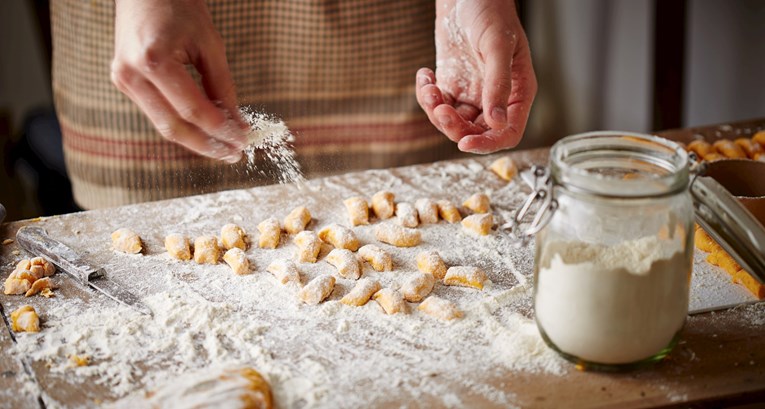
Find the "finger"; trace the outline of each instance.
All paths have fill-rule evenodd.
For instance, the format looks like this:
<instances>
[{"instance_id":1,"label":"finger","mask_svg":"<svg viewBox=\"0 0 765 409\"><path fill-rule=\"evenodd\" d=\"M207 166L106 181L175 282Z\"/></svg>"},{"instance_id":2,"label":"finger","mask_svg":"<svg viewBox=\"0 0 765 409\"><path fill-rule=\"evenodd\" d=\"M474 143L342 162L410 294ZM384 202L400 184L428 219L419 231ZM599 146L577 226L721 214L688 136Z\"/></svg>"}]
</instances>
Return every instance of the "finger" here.
<instances>
[{"instance_id":1,"label":"finger","mask_svg":"<svg viewBox=\"0 0 765 409\"><path fill-rule=\"evenodd\" d=\"M217 107L200 89L186 70L184 65L174 61L167 60L162 62L147 73L147 77L164 98L185 122L193 123L203 132L211 137L232 145L242 150L246 142L244 132L227 132L226 127L228 119L225 112Z\"/></svg>"},{"instance_id":2,"label":"finger","mask_svg":"<svg viewBox=\"0 0 765 409\"><path fill-rule=\"evenodd\" d=\"M479 127L471 122L467 121L459 114L455 108L449 105L444 104L439 106L434 110L434 114L443 133L451 140L458 143L465 135L480 133L486 130Z\"/></svg>"},{"instance_id":3,"label":"finger","mask_svg":"<svg viewBox=\"0 0 765 409\"><path fill-rule=\"evenodd\" d=\"M208 98L214 101L220 101L220 107L224 109L232 120L242 129L249 129L249 125L243 120L238 109L236 89L227 60L223 42L218 38L213 46L208 48L208 54L201 57L198 65L202 79L202 83Z\"/></svg>"},{"instance_id":4,"label":"finger","mask_svg":"<svg viewBox=\"0 0 765 409\"><path fill-rule=\"evenodd\" d=\"M499 131L495 130L488 130L482 134L472 135L468 135L461 139L458 145L459 150L466 152L482 154L486 154L498 151L504 149L512 148L518 144L520 140L520 135L513 133L508 130Z\"/></svg>"},{"instance_id":5,"label":"finger","mask_svg":"<svg viewBox=\"0 0 765 409\"><path fill-rule=\"evenodd\" d=\"M240 150L233 146L209 136L192 124L180 118L170 104L160 93L153 84L144 79L136 78L128 84L121 83L120 89L124 88L125 92L147 116L161 135L171 141L179 144L194 152L211 158L225 160L233 164L242 158Z\"/></svg>"},{"instance_id":6,"label":"finger","mask_svg":"<svg viewBox=\"0 0 765 409\"><path fill-rule=\"evenodd\" d=\"M459 115L467 121L474 122L480 113L480 110L472 104L463 103L459 103L454 106Z\"/></svg>"},{"instance_id":7,"label":"finger","mask_svg":"<svg viewBox=\"0 0 765 409\"><path fill-rule=\"evenodd\" d=\"M434 114L434 109L439 106L444 104L443 95L438 87L432 84L427 84L417 90L416 94L417 100L431 122L443 132Z\"/></svg>"},{"instance_id":8,"label":"finger","mask_svg":"<svg viewBox=\"0 0 765 409\"><path fill-rule=\"evenodd\" d=\"M479 44L480 51L486 57L484 78L482 94L482 105L486 120L492 129L501 129L507 125L507 105L512 89L513 83L512 79L513 55L516 49L516 43L514 35L497 27L488 29L481 38Z\"/></svg>"}]
</instances>

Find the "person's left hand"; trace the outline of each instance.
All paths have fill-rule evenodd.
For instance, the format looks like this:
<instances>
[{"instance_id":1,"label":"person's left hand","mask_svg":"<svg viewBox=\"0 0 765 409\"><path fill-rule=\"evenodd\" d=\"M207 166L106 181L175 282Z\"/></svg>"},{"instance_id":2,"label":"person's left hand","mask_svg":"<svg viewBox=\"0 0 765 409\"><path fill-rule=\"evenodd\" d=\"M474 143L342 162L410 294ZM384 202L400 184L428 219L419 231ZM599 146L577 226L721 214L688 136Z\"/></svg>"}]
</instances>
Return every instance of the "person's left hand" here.
<instances>
[{"instance_id":1,"label":"person's left hand","mask_svg":"<svg viewBox=\"0 0 765 409\"><path fill-rule=\"evenodd\" d=\"M439 0L435 3L437 8L436 33L436 72L424 67L418 71L416 79L417 100L433 124L450 139L458 143L459 150L477 153L488 153L516 146L520 141L524 133L530 109L537 90L537 84L531 61L527 38L521 26L512 0Z\"/></svg>"}]
</instances>

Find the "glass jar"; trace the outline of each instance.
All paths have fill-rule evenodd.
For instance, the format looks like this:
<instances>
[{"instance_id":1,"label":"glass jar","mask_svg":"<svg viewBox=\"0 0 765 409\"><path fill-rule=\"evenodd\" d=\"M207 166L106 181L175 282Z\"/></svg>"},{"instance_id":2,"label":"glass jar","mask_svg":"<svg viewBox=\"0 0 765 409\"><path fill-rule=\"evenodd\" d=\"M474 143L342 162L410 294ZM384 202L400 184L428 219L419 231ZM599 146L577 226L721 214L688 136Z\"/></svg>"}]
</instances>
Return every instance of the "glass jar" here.
<instances>
[{"instance_id":1,"label":"glass jar","mask_svg":"<svg viewBox=\"0 0 765 409\"><path fill-rule=\"evenodd\" d=\"M549 221L536 233L535 279L534 301L537 325L546 343L564 357L586 369L614 370L625 369L662 359L674 346L687 316L692 265L694 208L689 188L689 159L684 149L672 142L655 136L615 132L593 132L566 137L554 145L551 151L549 193L557 207L549 213Z\"/></svg>"}]
</instances>

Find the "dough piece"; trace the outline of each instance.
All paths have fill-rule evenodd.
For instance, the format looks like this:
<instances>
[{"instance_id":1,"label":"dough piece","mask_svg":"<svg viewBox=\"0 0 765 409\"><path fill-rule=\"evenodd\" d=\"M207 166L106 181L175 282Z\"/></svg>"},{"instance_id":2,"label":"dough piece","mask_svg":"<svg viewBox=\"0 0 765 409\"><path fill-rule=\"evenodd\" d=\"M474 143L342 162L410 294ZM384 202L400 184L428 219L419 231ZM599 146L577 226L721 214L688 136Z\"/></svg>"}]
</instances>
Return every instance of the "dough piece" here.
<instances>
[{"instance_id":1,"label":"dough piece","mask_svg":"<svg viewBox=\"0 0 765 409\"><path fill-rule=\"evenodd\" d=\"M366 199L359 197L351 197L344 200L344 204L346 208L350 222L352 226L365 225L369 225L369 207Z\"/></svg>"},{"instance_id":2,"label":"dough piece","mask_svg":"<svg viewBox=\"0 0 765 409\"><path fill-rule=\"evenodd\" d=\"M440 217L449 223L454 223L458 222L462 220L462 218L457 207L453 205L450 201L446 200L441 200L437 201L438 208Z\"/></svg>"},{"instance_id":3,"label":"dough piece","mask_svg":"<svg viewBox=\"0 0 765 409\"><path fill-rule=\"evenodd\" d=\"M433 275L437 279L443 279L447 270L446 265L438 253L434 249L429 251L424 251L419 253L416 258L417 267L420 272Z\"/></svg>"},{"instance_id":4,"label":"dough piece","mask_svg":"<svg viewBox=\"0 0 765 409\"><path fill-rule=\"evenodd\" d=\"M699 140L695 140L688 144L687 149L692 152L696 153L696 154L700 159L708 161L713 161L717 160L724 159L724 156L717 152L712 145L705 141Z\"/></svg>"},{"instance_id":5,"label":"dough piece","mask_svg":"<svg viewBox=\"0 0 765 409\"><path fill-rule=\"evenodd\" d=\"M392 259L390 255L375 245L365 245L359 249L358 253L361 258L366 261L377 271L391 271L393 267L392 264Z\"/></svg>"},{"instance_id":6,"label":"dough piece","mask_svg":"<svg viewBox=\"0 0 765 409\"><path fill-rule=\"evenodd\" d=\"M125 228L122 228L115 231L111 235L113 249L120 252L131 254L136 254L142 252L142 243L140 238L136 233L129 229Z\"/></svg>"},{"instance_id":7,"label":"dough piece","mask_svg":"<svg viewBox=\"0 0 765 409\"><path fill-rule=\"evenodd\" d=\"M718 250L719 246L699 225L696 225L695 231L694 242L695 246L700 250L710 253Z\"/></svg>"},{"instance_id":8,"label":"dough piece","mask_svg":"<svg viewBox=\"0 0 765 409\"><path fill-rule=\"evenodd\" d=\"M274 261L267 267L267 271L271 272L281 284L293 283L300 284L300 278L298 268L293 261L285 259L279 259Z\"/></svg>"},{"instance_id":9,"label":"dough piece","mask_svg":"<svg viewBox=\"0 0 765 409\"><path fill-rule=\"evenodd\" d=\"M401 288L401 292L406 300L410 302L419 302L432 292L435 282L435 278L432 274L424 273L416 273L416 275L407 280Z\"/></svg>"},{"instance_id":10,"label":"dough piece","mask_svg":"<svg viewBox=\"0 0 765 409\"><path fill-rule=\"evenodd\" d=\"M517 168L513 160L509 156L505 156L495 160L489 167L491 171L492 171L501 178L506 181L511 181L516 175L518 173Z\"/></svg>"},{"instance_id":11,"label":"dough piece","mask_svg":"<svg viewBox=\"0 0 765 409\"><path fill-rule=\"evenodd\" d=\"M230 249L224 254L223 259L231 268L235 274L240 275L245 275L250 273L250 264L248 260L244 251L237 247L235 247Z\"/></svg>"},{"instance_id":12,"label":"dough piece","mask_svg":"<svg viewBox=\"0 0 765 409\"><path fill-rule=\"evenodd\" d=\"M187 261L191 259L192 255L191 253L190 242L188 238L180 234L169 234L165 239L165 247L169 255L175 259Z\"/></svg>"},{"instance_id":13,"label":"dough piece","mask_svg":"<svg viewBox=\"0 0 765 409\"><path fill-rule=\"evenodd\" d=\"M470 234L483 236L487 235L491 232L491 228L493 224L493 216L489 213L481 213L479 214L475 214L468 216L461 222L463 229Z\"/></svg>"},{"instance_id":14,"label":"dough piece","mask_svg":"<svg viewBox=\"0 0 765 409\"><path fill-rule=\"evenodd\" d=\"M434 296L430 296L421 303L418 307L419 310L428 315L447 321L463 317L463 313L451 302L447 300Z\"/></svg>"},{"instance_id":15,"label":"dough piece","mask_svg":"<svg viewBox=\"0 0 765 409\"><path fill-rule=\"evenodd\" d=\"M316 263L321 247L321 241L316 233L312 231L300 231L295 237L293 241L297 245L298 249L297 257L298 261L303 262Z\"/></svg>"},{"instance_id":16,"label":"dough piece","mask_svg":"<svg viewBox=\"0 0 765 409\"><path fill-rule=\"evenodd\" d=\"M35 273L40 273L35 267L42 267L42 276L49 277L55 274L56 269L55 265L42 257L34 257L29 261L30 263L29 269Z\"/></svg>"},{"instance_id":17,"label":"dough piece","mask_svg":"<svg viewBox=\"0 0 765 409\"><path fill-rule=\"evenodd\" d=\"M438 208L436 202L430 199L423 198L419 199L415 202L415 207L418 213L419 219L422 224L432 224L437 223L439 219L438 212Z\"/></svg>"},{"instance_id":18,"label":"dough piece","mask_svg":"<svg viewBox=\"0 0 765 409\"><path fill-rule=\"evenodd\" d=\"M378 281L368 278L360 279L353 289L341 299L341 303L352 306L363 306L370 300L373 295L381 289L381 287Z\"/></svg>"},{"instance_id":19,"label":"dough piece","mask_svg":"<svg viewBox=\"0 0 765 409\"><path fill-rule=\"evenodd\" d=\"M757 160L765 151L762 145L747 138L739 138L734 140L735 144L744 151L749 159Z\"/></svg>"},{"instance_id":20,"label":"dough piece","mask_svg":"<svg viewBox=\"0 0 765 409\"><path fill-rule=\"evenodd\" d=\"M360 244L356 236L352 230L344 226L334 223L325 227L319 231L318 236L321 240L332 245L336 248L347 249L353 251L358 250Z\"/></svg>"},{"instance_id":21,"label":"dough piece","mask_svg":"<svg viewBox=\"0 0 765 409\"><path fill-rule=\"evenodd\" d=\"M273 409L273 401L271 391L268 383L256 370L250 367L225 367L218 365L214 365L202 369L168 378L158 389L150 390L140 390L108 406L113 409L160 408L198 409L231 408Z\"/></svg>"},{"instance_id":22,"label":"dough piece","mask_svg":"<svg viewBox=\"0 0 765 409\"><path fill-rule=\"evenodd\" d=\"M312 217L310 213L306 207L301 206L292 210L285 218L283 224L286 231L291 234L296 234L302 231L304 231L308 223L311 221Z\"/></svg>"},{"instance_id":23,"label":"dough piece","mask_svg":"<svg viewBox=\"0 0 765 409\"><path fill-rule=\"evenodd\" d=\"M464 207L476 213L488 213L490 210L490 199L486 194L482 193L475 193L463 203Z\"/></svg>"},{"instance_id":24,"label":"dough piece","mask_svg":"<svg viewBox=\"0 0 765 409\"><path fill-rule=\"evenodd\" d=\"M53 284L48 276L35 281L30 288L25 294L26 297L29 297L41 292L45 289L53 289Z\"/></svg>"},{"instance_id":25,"label":"dough piece","mask_svg":"<svg viewBox=\"0 0 765 409\"><path fill-rule=\"evenodd\" d=\"M713 145L716 151L725 157L731 159L746 159L747 156L743 149L736 144L732 141L727 139L722 139L714 142Z\"/></svg>"},{"instance_id":26,"label":"dough piece","mask_svg":"<svg viewBox=\"0 0 765 409\"><path fill-rule=\"evenodd\" d=\"M395 213L399 224L405 227L412 228L417 227L419 224L418 212L412 204L405 202L401 202L396 205Z\"/></svg>"},{"instance_id":27,"label":"dough piece","mask_svg":"<svg viewBox=\"0 0 765 409\"><path fill-rule=\"evenodd\" d=\"M761 145L765 146L765 130L762 130L757 132L751 137L752 141L760 144Z\"/></svg>"},{"instance_id":28,"label":"dough piece","mask_svg":"<svg viewBox=\"0 0 765 409\"><path fill-rule=\"evenodd\" d=\"M30 280L25 279L21 278L17 278L14 276L9 276L4 283L4 295L19 295L24 294L31 289L32 283Z\"/></svg>"},{"instance_id":29,"label":"dough piece","mask_svg":"<svg viewBox=\"0 0 765 409\"><path fill-rule=\"evenodd\" d=\"M221 251L216 236L200 236L195 239L194 244L194 260L199 264L217 264L219 260Z\"/></svg>"},{"instance_id":30,"label":"dough piece","mask_svg":"<svg viewBox=\"0 0 765 409\"><path fill-rule=\"evenodd\" d=\"M378 225L375 229L375 233L376 237L379 241L399 247L412 247L421 243L421 233L417 230L408 228L392 223L385 223Z\"/></svg>"},{"instance_id":31,"label":"dough piece","mask_svg":"<svg viewBox=\"0 0 765 409\"><path fill-rule=\"evenodd\" d=\"M247 248L245 237L245 232L242 228L237 225L229 223L223 226L221 230L221 240L224 249L228 250L232 248L238 248L242 250L246 250Z\"/></svg>"},{"instance_id":32,"label":"dough piece","mask_svg":"<svg viewBox=\"0 0 765 409\"><path fill-rule=\"evenodd\" d=\"M11 313L11 329L16 332L40 332L40 325L39 318L34 308L28 305L24 305Z\"/></svg>"},{"instance_id":33,"label":"dough piece","mask_svg":"<svg viewBox=\"0 0 765 409\"><path fill-rule=\"evenodd\" d=\"M383 288L375 293L373 297L388 315L392 315L398 313L407 313L407 305L402 295L398 291L388 288Z\"/></svg>"},{"instance_id":34,"label":"dough piece","mask_svg":"<svg viewBox=\"0 0 765 409\"><path fill-rule=\"evenodd\" d=\"M279 245L281 234L281 227L278 220L274 217L270 217L258 224L257 228L260 232L259 241L259 248L266 248L275 249Z\"/></svg>"},{"instance_id":35,"label":"dough piece","mask_svg":"<svg viewBox=\"0 0 765 409\"><path fill-rule=\"evenodd\" d=\"M299 291L298 296L300 300L309 305L315 305L320 303L330 295L334 288L335 282L335 278L330 275L321 275L311 281Z\"/></svg>"},{"instance_id":36,"label":"dough piece","mask_svg":"<svg viewBox=\"0 0 765 409\"><path fill-rule=\"evenodd\" d=\"M345 278L357 280L361 275L361 269L359 261L352 251L346 249L335 248L326 256L325 260L336 268L339 275Z\"/></svg>"},{"instance_id":37,"label":"dough piece","mask_svg":"<svg viewBox=\"0 0 765 409\"><path fill-rule=\"evenodd\" d=\"M481 290L483 289L483 284L487 279L485 274L480 268L469 266L455 266L448 269L443 280L446 285L461 286L475 288Z\"/></svg>"},{"instance_id":38,"label":"dough piece","mask_svg":"<svg viewBox=\"0 0 765 409\"><path fill-rule=\"evenodd\" d=\"M394 202L395 198L394 194L388 191L379 191L372 196L372 208L376 216L380 219L386 219L391 218L394 214L395 208L395 204Z\"/></svg>"}]
</instances>

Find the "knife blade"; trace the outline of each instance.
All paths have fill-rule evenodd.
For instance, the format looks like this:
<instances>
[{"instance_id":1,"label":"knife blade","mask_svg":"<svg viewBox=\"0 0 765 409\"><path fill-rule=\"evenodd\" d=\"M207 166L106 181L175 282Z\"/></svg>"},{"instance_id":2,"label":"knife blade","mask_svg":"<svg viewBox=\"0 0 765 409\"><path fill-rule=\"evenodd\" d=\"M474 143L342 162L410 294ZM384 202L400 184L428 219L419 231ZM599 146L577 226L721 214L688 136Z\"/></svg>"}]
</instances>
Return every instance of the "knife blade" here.
<instances>
[{"instance_id":1,"label":"knife blade","mask_svg":"<svg viewBox=\"0 0 765 409\"><path fill-rule=\"evenodd\" d=\"M114 300L131 307L146 315L152 315L151 310L135 295L108 278L104 269L90 264L78 253L61 242L50 237L43 228L36 226L24 226L18 230L16 237L18 244L29 253L41 255L72 277L83 286L89 286Z\"/></svg>"}]
</instances>

